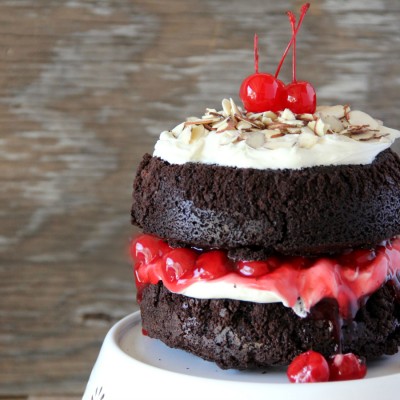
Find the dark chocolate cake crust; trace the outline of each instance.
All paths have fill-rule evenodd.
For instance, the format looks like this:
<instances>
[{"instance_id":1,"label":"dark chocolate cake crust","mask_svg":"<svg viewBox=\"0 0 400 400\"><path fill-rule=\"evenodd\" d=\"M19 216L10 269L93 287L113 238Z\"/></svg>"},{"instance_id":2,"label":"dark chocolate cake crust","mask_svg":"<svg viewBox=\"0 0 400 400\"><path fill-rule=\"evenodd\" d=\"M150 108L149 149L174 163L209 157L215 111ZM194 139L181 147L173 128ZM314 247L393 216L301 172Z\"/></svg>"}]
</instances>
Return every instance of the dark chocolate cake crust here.
<instances>
[{"instance_id":1,"label":"dark chocolate cake crust","mask_svg":"<svg viewBox=\"0 0 400 400\"><path fill-rule=\"evenodd\" d=\"M243 169L196 163L188 163L181 165L172 164L147 154L139 166L134 184L132 212L132 223L140 226L145 232L156 235L173 243L204 248L221 248L229 250L230 258L259 259L274 253L293 255L314 255L339 252L349 248L373 246L400 233L400 159L389 149L378 155L372 164L362 165L324 166L295 170L267 170Z\"/></svg>"},{"instance_id":2,"label":"dark chocolate cake crust","mask_svg":"<svg viewBox=\"0 0 400 400\"><path fill-rule=\"evenodd\" d=\"M300 318L292 310L279 303L262 304L232 300L202 300L171 293L160 283L156 285L149 285L144 290L141 304L142 324L150 337L160 339L170 347L183 349L207 360L216 362L223 369L232 368L239 369L262 368L271 366L286 365L297 355L311 349L320 352L327 357L337 352L340 327L335 319L337 310L333 302L319 303L311 314L315 317ZM369 359L376 358L384 354L390 355L396 353L400 344L400 304L396 302L393 287L388 283L371 296L367 303L358 312L355 319L342 327L343 353L351 352ZM330 314L332 319L327 319Z\"/></svg>"}]
</instances>

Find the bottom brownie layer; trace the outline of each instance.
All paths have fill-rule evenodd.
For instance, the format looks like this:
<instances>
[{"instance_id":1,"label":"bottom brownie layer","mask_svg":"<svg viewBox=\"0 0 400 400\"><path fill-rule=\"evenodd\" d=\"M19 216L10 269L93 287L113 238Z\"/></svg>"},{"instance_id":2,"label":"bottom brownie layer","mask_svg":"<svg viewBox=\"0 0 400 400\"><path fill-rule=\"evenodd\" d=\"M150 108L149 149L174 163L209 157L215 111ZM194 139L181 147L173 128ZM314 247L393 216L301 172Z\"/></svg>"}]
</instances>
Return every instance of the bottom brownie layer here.
<instances>
[{"instance_id":1,"label":"bottom brownie layer","mask_svg":"<svg viewBox=\"0 0 400 400\"><path fill-rule=\"evenodd\" d=\"M400 342L400 306L396 292L390 282L371 296L366 304L358 312L354 320L342 324L338 321L337 305L331 301L325 301L318 304L312 312L310 317L300 318L292 310L279 303L263 304L232 300L208 300L196 299L169 292L162 284L146 286L143 290L140 307L143 327L150 337L160 339L170 347L183 349L207 360L213 361L222 368L248 369L289 364L295 356L310 349L320 352L327 357L338 352L339 336L343 353L351 352L369 359L373 359L385 354L389 355L397 353Z\"/></svg>"}]
</instances>

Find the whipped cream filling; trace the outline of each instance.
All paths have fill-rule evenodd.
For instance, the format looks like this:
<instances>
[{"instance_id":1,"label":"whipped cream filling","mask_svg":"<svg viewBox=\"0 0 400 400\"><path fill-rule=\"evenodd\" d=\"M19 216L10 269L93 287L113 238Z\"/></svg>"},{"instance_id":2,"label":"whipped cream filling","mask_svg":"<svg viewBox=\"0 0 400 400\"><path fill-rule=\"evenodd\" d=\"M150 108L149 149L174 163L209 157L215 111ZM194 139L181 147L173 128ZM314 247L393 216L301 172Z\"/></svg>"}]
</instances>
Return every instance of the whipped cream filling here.
<instances>
[{"instance_id":1,"label":"whipped cream filling","mask_svg":"<svg viewBox=\"0 0 400 400\"><path fill-rule=\"evenodd\" d=\"M191 117L170 131L162 132L156 144L153 155L173 164L183 164L189 162L195 162L242 168L269 169L299 169L308 167L328 165L370 164L379 153L388 148L400 135L400 131L383 126L382 122L374 119L367 114L357 110L352 111L348 106L321 107L315 114L306 114L296 115L287 109L277 114L271 112L257 113L245 113L231 100L224 99L222 112L210 109L200 118Z\"/></svg>"}]
</instances>

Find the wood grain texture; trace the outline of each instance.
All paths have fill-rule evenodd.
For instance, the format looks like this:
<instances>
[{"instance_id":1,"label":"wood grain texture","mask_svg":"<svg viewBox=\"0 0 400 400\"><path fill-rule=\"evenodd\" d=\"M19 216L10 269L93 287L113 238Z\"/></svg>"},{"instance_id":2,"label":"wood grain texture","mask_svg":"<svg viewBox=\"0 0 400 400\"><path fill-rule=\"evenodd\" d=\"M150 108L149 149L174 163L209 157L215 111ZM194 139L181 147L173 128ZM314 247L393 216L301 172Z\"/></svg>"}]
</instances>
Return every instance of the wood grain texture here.
<instances>
[{"instance_id":1,"label":"wood grain texture","mask_svg":"<svg viewBox=\"0 0 400 400\"><path fill-rule=\"evenodd\" d=\"M151 150L159 131L175 125L189 115L201 115L206 107L219 107L222 97L236 98L241 79L252 72L252 38L255 31L260 35L260 69L273 71L290 36L290 29L284 14L285 10L299 8L301 1L179 0L2 0L0 4L0 392L0 398L45 398L80 397L105 334L114 322L137 309L131 269L127 251L129 239L136 231L130 225L129 215L132 177L142 154ZM298 77L314 82L321 103L348 103L381 119L389 126L400 128L398 116L400 85L399 55L400 3L396 0L315 0L298 39ZM291 75L288 62L281 77L287 81Z\"/></svg>"}]
</instances>

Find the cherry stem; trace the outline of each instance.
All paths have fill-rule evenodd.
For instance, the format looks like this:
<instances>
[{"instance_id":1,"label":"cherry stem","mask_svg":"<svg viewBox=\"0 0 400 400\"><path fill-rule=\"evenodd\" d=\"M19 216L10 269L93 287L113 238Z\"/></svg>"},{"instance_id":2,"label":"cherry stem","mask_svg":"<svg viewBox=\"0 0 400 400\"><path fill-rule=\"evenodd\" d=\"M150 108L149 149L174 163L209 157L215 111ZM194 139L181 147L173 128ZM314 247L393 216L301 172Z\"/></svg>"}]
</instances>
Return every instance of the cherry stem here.
<instances>
[{"instance_id":1,"label":"cherry stem","mask_svg":"<svg viewBox=\"0 0 400 400\"><path fill-rule=\"evenodd\" d=\"M288 10L287 14L292 27L292 37L294 37L293 43L292 56L292 82L296 82L297 81L296 76L296 17L293 12L289 11Z\"/></svg>"},{"instance_id":2,"label":"cherry stem","mask_svg":"<svg viewBox=\"0 0 400 400\"><path fill-rule=\"evenodd\" d=\"M298 24L295 31L292 35L292 37L287 46L283 54L280 62L275 73L275 78L278 78L281 68L291 46L295 40L297 33L299 30L302 24L304 18L310 6L310 3L305 3L301 8L301 13Z\"/></svg>"},{"instance_id":3,"label":"cherry stem","mask_svg":"<svg viewBox=\"0 0 400 400\"><path fill-rule=\"evenodd\" d=\"M258 43L258 36L256 33L254 36L254 63L255 73L257 74L259 71L259 60Z\"/></svg>"}]
</instances>

